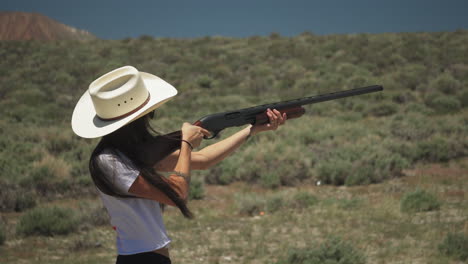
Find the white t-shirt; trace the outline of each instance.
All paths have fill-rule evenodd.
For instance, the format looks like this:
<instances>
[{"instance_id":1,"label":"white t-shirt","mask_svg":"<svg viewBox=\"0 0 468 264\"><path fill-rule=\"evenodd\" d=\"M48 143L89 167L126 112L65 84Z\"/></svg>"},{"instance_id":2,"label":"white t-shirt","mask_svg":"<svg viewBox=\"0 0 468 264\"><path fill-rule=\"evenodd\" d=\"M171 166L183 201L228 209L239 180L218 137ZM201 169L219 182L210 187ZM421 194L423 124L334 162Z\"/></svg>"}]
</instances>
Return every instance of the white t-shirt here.
<instances>
[{"instance_id":1,"label":"white t-shirt","mask_svg":"<svg viewBox=\"0 0 468 264\"><path fill-rule=\"evenodd\" d=\"M151 251L168 246L171 241L167 234L163 221L160 205L157 201L139 198L121 198L107 195L98 190L102 200L110 216L112 224L117 233L117 246L118 254L123 255L127 255ZM108 180L112 182L119 193L126 195L131 195L128 191L131 186L140 173L135 167L133 163L122 152L113 152L106 148L98 157L97 163L105 172L109 171Z\"/></svg>"}]
</instances>

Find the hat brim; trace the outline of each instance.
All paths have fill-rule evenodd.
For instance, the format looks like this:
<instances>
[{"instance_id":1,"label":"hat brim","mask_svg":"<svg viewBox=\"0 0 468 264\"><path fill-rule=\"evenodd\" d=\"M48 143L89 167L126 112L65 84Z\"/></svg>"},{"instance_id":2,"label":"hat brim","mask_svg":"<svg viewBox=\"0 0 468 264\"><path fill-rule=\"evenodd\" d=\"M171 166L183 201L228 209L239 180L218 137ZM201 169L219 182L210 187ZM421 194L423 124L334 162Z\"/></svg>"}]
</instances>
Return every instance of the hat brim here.
<instances>
[{"instance_id":1,"label":"hat brim","mask_svg":"<svg viewBox=\"0 0 468 264\"><path fill-rule=\"evenodd\" d=\"M104 136L113 132L125 125L133 121L159 107L171 99L177 94L177 90L173 86L156 76L145 72L140 72L142 78L150 94L150 98L147 104L135 112L121 119L107 121L100 119L97 115L89 93L88 91L85 92L76 105L72 116L72 130L79 136L85 138L95 138Z\"/></svg>"}]
</instances>

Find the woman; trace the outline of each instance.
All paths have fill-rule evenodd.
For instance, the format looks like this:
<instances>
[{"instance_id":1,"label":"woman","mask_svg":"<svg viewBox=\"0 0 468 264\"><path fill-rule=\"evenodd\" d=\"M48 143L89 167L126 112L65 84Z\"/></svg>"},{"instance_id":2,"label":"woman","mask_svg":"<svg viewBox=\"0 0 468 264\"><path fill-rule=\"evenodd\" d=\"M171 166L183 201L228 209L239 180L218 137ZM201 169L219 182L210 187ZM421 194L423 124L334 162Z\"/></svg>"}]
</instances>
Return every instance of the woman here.
<instances>
[{"instance_id":1,"label":"woman","mask_svg":"<svg viewBox=\"0 0 468 264\"><path fill-rule=\"evenodd\" d=\"M163 223L160 205L176 206L186 218L191 218L192 214L187 206L191 170L200 170L209 168L228 156L250 137L260 132L276 129L285 122L286 116L275 110L268 110L267 114L271 124L255 126L250 125L226 139L195 152L192 150L199 146L204 136L211 136L208 130L186 123L182 124L181 132L167 135L157 135L149 125L149 120L153 115L155 109L174 97L177 93L176 89L158 77L138 70L130 66L126 66L105 74L90 84L87 92L81 97L74 110L72 120L73 131L78 135L85 138L103 137L92 153L89 164L90 172L102 200L110 216L112 224L117 234L117 248L118 252L117 263L170 263L168 246L170 241Z\"/></svg>"}]
</instances>

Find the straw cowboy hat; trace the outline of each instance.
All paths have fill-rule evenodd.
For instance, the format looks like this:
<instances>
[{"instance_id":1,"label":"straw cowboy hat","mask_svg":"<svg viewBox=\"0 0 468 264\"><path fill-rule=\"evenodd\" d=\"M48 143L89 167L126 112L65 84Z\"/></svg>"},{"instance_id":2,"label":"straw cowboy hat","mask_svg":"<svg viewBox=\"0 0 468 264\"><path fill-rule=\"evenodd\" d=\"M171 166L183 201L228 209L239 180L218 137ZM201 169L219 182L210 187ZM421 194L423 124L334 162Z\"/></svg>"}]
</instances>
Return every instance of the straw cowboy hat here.
<instances>
[{"instance_id":1,"label":"straw cowboy hat","mask_svg":"<svg viewBox=\"0 0 468 264\"><path fill-rule=\"evenodd\" d=\"M100 77L91 83L88 89L79 100L73 112L72 119L72 130L79 136L85 138L94 138L103 136L113 132L125 125L152 111L171 99L177 94L177 90L173 86L156 76L145 72L140 72L135 68L131 66L125 66L114 70Z\"/></svg>"}]
</instances>

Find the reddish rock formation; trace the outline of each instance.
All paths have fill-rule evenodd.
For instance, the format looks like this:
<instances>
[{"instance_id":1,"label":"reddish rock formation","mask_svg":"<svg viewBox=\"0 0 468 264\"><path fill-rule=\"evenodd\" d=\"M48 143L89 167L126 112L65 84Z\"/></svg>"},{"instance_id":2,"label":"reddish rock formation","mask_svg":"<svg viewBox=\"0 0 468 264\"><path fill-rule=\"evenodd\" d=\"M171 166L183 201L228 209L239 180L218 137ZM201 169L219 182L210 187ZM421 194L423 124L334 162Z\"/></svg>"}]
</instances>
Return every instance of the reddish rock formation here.
<instances>
[{"instance_id":1,"label":"reddish rock formation","mask_svg":"<svg viewBox=\"0 0 468 264\"><path fill-rule=\"evenodd\" d=\"M36 13L14 12L6 12L2 11L0 14L0 40L45 40L43 41L52 40L84 40L97 38L89 32L71 27L61 23L41 14Z\"/></svg>"}]
</instances>

